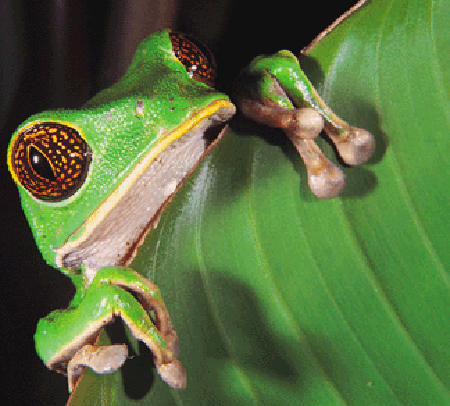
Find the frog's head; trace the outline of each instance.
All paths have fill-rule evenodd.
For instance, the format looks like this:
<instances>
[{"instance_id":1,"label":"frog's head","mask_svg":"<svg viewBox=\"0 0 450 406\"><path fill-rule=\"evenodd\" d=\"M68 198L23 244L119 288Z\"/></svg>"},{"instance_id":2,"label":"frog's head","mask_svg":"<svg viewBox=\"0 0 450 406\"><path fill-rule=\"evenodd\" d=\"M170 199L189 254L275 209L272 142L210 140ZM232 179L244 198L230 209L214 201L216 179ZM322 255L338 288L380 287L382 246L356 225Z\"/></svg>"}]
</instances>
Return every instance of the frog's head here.
<instances>
[{"instance_id":1,"label":"frog's head","mask_svg":"<svg viewBox=\"0 0 450 406\"><path fill-rule=\"evenodd\" d=\"M208 130L228 120L236 110L226 95L220 93L210 87L213 77L213 62L190 38L166 31L147 37L139 47L129 69L119 82L98 94L80 110L62 110L45 112L31 117L14 132L8 151L8 166L18 186L23 207L39 247L47 262L58 267L73 268L85 264L88 269L96 270L103 266L123 264L128 260L165 203L181 182L208 150L211 143Z\"/></svg>"}]
</instances>

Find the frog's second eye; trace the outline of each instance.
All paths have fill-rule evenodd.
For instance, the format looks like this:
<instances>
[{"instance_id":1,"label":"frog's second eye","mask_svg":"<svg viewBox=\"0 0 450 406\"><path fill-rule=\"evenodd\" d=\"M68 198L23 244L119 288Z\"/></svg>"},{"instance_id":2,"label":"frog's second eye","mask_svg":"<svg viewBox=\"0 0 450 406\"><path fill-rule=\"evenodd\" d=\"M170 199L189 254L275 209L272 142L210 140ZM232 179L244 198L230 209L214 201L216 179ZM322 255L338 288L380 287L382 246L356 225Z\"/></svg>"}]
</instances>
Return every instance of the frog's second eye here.
<instances>
[{"instance_id":1,"label":"frog's second eye","mask_svg":"<svg viewBox=\"0 0 450 406\"><path fill-rule=\"evenodd\" d=\"M54 202L62 200L74 194L82 186L87 174L91 157L90 148L75 128L56 122L40 122L25 128L18 134L12 147L10 158L10 165L18 182L32 195L37 199Z\"/></svg>"},{"instance_id":2,"label":"frog's second eye","mask_svg":"<svg viewBox=\"0 0 450 406\"><path fill-rule=\"evenodd\" d=\"M184 66L190 75L196 79L205 83L209 86L213 87L216 76L216 66L214 58L211 52L199 41L188 35L175 32L170 32L170 38L172 43L172 47L175 55Z\"/></svg>"}]
</instances>

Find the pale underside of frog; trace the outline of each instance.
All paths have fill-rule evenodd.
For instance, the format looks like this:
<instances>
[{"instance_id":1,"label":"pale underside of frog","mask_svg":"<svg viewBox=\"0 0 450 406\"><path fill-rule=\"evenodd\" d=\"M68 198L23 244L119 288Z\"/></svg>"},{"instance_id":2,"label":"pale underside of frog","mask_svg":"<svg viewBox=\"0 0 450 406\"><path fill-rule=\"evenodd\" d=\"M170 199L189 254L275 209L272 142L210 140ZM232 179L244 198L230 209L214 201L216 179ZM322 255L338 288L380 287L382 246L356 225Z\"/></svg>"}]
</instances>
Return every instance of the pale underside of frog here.
<instances>
[{"instance_id":1,"label":"pale underside of frog","mask_svg":"<svg viewBox=\"0 0 450 406\"><path fill-rule=\"evenodd\" d=\"M79 110L48 111L30 117L13 135L8 152L8 166L18 186L23 208L45 260L69 276L78 290L68 309L55 311L39 321L35 337L37 352L49 368L67 374L70 392L86 365L98 373L110 373L121 367L128 357L127 345L95 346L100 332L117 317L121 317L135 338L145 343L152 352L158 373L173 389L186 387L186 373L178 358L178 338L157 286L128 267L141 243L157 221L162 211L183 182L226 132L224 125L234 115L236 108L229 98L212 87L215 73L212 57L189 36L164 31L151 35L141 43L127 72L115 85L101 92ZM260 123L282 129L293 142L306 166L310 190L319 198L333 198L341 193L345 184L345 176L341 169L326 158L314 140L324 129L346 164L353 166L365 163L373 153L375 146L374 138L368 131L351 126L334 114L314 89L291 52L281 51L273 55L257 57L237 78L235 103L245 116ZM211 128L218 128L220 133L213 142L208 134Z\"/></svg>"}]
</instances>

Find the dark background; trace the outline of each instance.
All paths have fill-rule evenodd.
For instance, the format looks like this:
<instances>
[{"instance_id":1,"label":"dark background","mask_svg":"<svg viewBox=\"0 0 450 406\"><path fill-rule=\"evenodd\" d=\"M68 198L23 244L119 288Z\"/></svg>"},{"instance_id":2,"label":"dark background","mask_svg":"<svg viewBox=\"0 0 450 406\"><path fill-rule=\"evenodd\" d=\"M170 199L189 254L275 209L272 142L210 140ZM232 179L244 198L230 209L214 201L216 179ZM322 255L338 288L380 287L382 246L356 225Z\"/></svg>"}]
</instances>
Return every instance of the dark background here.
<instances>
[{"instance_id":1,"label":"dark background","mask_svg":"<svg viewBox=\"0 0 450 406\"><path fill-rule=\"evenodd\" d=\"M73 292L69 281L61 273L44 262L35 244L21 209L16 188L8 173L6 163L6 151L12 132L30 115L46 109L79 107L99 90L116 81L124 72L139 42L150 33L167 27L195 35L211 48L216 57L219 76L217 87L226 93L240 68L258 54L275 52L280 49L289 49L296 54L324 29L352 5L353 1L335 2L304 2L279 0L272 3L243 0L237 1L97 1L93 2L77 0L32 1L4 0L0 4L1 18L0 65L1 73L0 124L1 216L1 309L3 377L1 385L9 403L19 405L64 405L68 396L65 378L47 370L35 353L33 337L37 320L56 308L67 306Z\"/></svg>"}]
</instances>

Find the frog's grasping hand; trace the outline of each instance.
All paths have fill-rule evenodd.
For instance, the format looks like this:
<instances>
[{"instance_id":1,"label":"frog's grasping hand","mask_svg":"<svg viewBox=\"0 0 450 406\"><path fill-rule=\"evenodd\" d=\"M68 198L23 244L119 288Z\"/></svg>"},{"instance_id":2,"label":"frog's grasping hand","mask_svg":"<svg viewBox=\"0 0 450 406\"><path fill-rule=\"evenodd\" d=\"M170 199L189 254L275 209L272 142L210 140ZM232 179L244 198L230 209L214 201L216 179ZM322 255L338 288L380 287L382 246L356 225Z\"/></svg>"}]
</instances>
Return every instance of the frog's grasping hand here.
<instances>
[{"instance_id":1,"label":"frog's grasping hand","mask_svg":"<svg viewBox=\"0 0 450 406\"><path fill-rule=\"evenodd\" d=\"M375 148L375 140L371 133L366 130L351 126L343 120L336 116L320 97L300 67L298 61L292 53L284 50L270 56L262 56L255 58L247 68L242 71L236 87L240 91L237 92L238 106L245 115L254 120L270 126L283 129L298 150L307 168L309 185L313 193L320 198L333 198L341 193L345 185L345 176L342 170L326 158L314 141L323 129L335 145L344 162L352 166L365 163L371 156Z\"/></svg>"}]
</instances>

